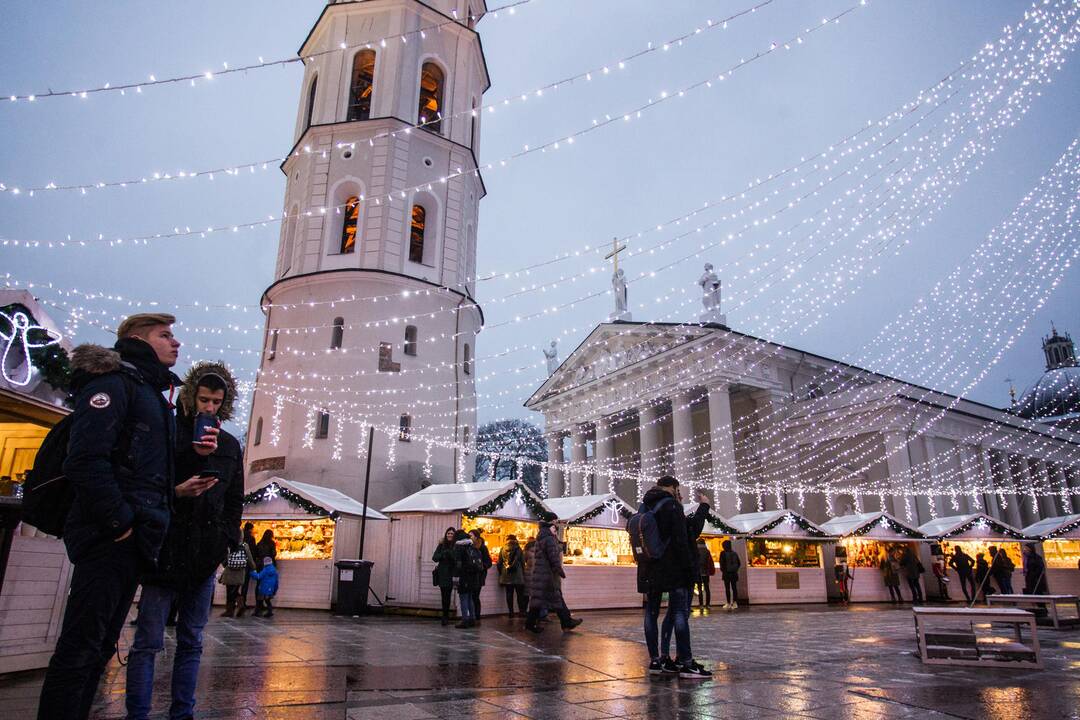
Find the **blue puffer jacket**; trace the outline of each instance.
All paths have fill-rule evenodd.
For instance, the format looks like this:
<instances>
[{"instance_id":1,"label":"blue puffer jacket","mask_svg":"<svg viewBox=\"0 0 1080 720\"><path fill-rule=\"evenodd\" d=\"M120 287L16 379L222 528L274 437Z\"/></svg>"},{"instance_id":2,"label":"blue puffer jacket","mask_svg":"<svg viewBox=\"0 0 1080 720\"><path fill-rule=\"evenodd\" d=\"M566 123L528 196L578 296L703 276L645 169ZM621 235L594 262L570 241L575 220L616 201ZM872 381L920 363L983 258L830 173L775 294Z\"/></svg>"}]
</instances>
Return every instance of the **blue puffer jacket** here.
<instances>
[{"instance_id":1,"label":"blue puffer jacket","mask_svg":"<svg viewBox=\"0 0 1080 720\"><path fill-rule=\"evenodd\" d=\"M258 581L256 590L257 594L266 597L273 597L277 593L279 582L279 576L276 567L272 564L266 564L261 571L251 571L249 576Z\"/></svg>"},{"instance_id":2,"label":"blue puffer jacket","mask_svg":"<svg viewBox=\"0 0 1080 720\"><path fill-rule=\"evenodd\" d=\"M132 529L134 534L124 542L133 542L150 567L155 564L169 524L174 482L175 426L173 410L161 394L180 380L158 361L152 346L141 340L130 338L118 341L113 350L93 345L79 346L72 354L74 407L68 452L63 469L75 492L75 499L64 529L64 543L73 563Z\"/></svg>"}]
</instances>

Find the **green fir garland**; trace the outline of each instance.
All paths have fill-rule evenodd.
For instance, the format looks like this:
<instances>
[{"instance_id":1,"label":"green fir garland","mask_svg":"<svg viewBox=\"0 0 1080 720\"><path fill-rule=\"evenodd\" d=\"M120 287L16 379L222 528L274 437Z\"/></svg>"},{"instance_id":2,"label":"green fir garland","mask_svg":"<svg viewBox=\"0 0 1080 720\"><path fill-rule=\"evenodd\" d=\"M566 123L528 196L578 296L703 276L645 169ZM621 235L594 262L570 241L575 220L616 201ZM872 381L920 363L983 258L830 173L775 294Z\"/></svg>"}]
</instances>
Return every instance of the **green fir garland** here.
<instances>
[{"instance_id":1,"label":"green fir garland","mask_svg":"<svg viewBox=\"0 0 1080 720\"><path fill-rule=\"evenodd\" d=\"M860 537L868 534L884 520L889 529L898 534L914 539L924 539L927 537L920 532L911 529L884 515L874 521L848 534L844 537Z\"/></svg>"},{"instance_id":2,"label":"green fir garland","mask_svg":"<svg viewBox=\"0 0 1080 720\"><path fill-rule=\"evenodd\" d=\"M245 506L251 505L270 500L276 497L281 497L291 504L310 514L337 520L338 512L330 512L318 505L311 502L291 491L275 483L271 483L262 488L246 495L242 501Z\"/></svg>"},{"instance_id":3,"label":"green fir garland","mask_svg":"<svg viewBox=\"0 0 1080 720\"><path fill-rule=\"evenodd\" d=\"M1061 535L1080 527L1080 519L1078 519L1060 527L1056 530L1045 535L1040 536L1039 539L1044 540L1049 539L1053 539Z\"/></svg>"},{"instance_id":4,"label":"green fir garland","mask_svg":"<svg viewBox=\"0 0 1080 720\"><path fill-rule=\"evenodd\" d=\"M711 525L725 534L732 535L739 535L738 531L709 510L706 516L706 521Z\"/></svg>"},{"instance_id":5,"label":"green fir garland","mask_svg":"<svg viewBox=\"0 0 1080 720\"><path fill-rule=\"evenodd\" d=\"M808 521L794 514L788 513L769 523L752 534L752 536L762 535L767 532L777 527L789 519L794 521L795 525L813 537L828 537L827 533L824 532L811 525Z\"/></svg>"},{"instance_id":6,"label":"green fir garland","mask_svg":"<svg viewBox=\"0 0 1080 720\"><path fill-rule=\"evenodd\" d=\"M1019 532L1000 524L992 519L983 517L979 517L972 520L947 533L940 536L940 540L950 538L968 531L981 522L991 529L1001 533L1008 537L1020 540L1028 539L1023 533Z\"/></svg>"},{"instance_id":7,"label":"green fir garland","mask_svg":"<svg viewBox=\"0 0 1080 720\"><path fill-rule=\"evenodd\" d=\"M558 518L555 514L549 511L520 483L515 483L510 489L480 506L464 512L463 517L472 518L483 516L491 516L503 507L515 494L519 494L522 501L531 512L540 519L547 522L553 522Z\"/></svg>"}]
</instances>

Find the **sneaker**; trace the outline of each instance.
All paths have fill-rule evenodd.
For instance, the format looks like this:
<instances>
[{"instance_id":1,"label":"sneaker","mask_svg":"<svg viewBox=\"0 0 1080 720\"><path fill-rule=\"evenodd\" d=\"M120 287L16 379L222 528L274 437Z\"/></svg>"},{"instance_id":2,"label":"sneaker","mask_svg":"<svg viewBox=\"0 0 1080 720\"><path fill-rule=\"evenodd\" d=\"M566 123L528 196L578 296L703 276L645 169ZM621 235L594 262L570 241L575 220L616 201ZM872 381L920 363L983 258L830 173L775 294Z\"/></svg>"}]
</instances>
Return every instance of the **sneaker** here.
<instances>
[{"instance_id":1,"label":"sneaker","mask_svg":"<svg viewBox=\"0 0 1080 720\"><path fill-rule=\"evenodd\" d=\"M648 667L648 673L651 675L656 675L663 674L664 670L663 661L659 658L658 658L651 661Z\"/></svg>"},{"instance_id":2,"label":"sneaker","mask_svg":"<svg viewBox=\"0 0 1080 720\"><path fill-rule=\"evenodd\" d=\"M569 623L562 626L562 630L571 630L579 626L584 620L580 618L572 618Z\"/></svg>"},{"instance_id":3,"label":"sneaker","mask_svg":"<svg viewBox=\"0 0 1080 720\"><path fill-rule=\"evenodd\" d=\"M738 609L738 605L737 601L733 601L730 605L729 609L734 610Z\"/></svg>"},{"instance_id":4,"label":"sneaker","mask_svg":"<svg viewBox=\"0 0 1080 720\"><path fill-rule=\"evenodd\" d=\"M677 665L679 677L683 678L702 679L709 679L713 677L713 673L705 668L695 661L691 661L688 663Z\"/></svg>"},{"instance_id":5,"label":"sneaker","mask_svg":"<svg viewBox=\"0 0 1080 720\"><path fill-rule=\"evenodd\" d=\"M671 675L678 674L679 670L679 665L669 657L661 657L662 674Z\"/></svg>"}]
</instances>

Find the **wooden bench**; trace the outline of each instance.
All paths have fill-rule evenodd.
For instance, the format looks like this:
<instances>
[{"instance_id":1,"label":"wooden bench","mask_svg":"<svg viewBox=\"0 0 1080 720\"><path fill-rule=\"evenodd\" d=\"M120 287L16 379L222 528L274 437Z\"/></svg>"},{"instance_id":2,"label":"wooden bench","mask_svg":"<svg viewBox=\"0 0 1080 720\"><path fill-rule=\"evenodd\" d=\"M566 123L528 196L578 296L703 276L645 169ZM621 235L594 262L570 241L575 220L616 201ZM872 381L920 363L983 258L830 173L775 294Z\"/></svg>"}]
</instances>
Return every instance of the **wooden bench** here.
<instances>
[{"instance_id":1,"label":"wooden bench","mask_svg":"<svg viewBox=\"0 0 1080 720\"><path fill-rule=\"evenodd\" d=\"M934 608L920 606L912 609L921 660L926 664L1028 667L1043 668L1038 640L1036 622L1033 613L1015 608ZM1015 641L1011 642L992 636L979 636L976 632L976 625L994 626L993 624L1009 624L1015 633ZM936 632L930 627L935 623L948 626L946 630ZM1029 628L1030 638L1025 644L1022 631L1024 625Z\"/></svg>"},{"instance_id":2,"label":"wooden bench","mask_svg":"<svg viewBox=\"0 0 1080 720\"><path fill-rule=\"evenodd\" d=\"M1055 629L1060 629L1063 621L1069 625L1080 625L1080 597L1073 595L1040 595L1018 594L992 594L987 596L987 605L1008 605L1013 607L1024 606L1038 607L1047 606L1050 618ZM1076 618L1062 618L1058 609L1059 605L1073 606L1076 610Z\"/></svg>"}]
</instances>

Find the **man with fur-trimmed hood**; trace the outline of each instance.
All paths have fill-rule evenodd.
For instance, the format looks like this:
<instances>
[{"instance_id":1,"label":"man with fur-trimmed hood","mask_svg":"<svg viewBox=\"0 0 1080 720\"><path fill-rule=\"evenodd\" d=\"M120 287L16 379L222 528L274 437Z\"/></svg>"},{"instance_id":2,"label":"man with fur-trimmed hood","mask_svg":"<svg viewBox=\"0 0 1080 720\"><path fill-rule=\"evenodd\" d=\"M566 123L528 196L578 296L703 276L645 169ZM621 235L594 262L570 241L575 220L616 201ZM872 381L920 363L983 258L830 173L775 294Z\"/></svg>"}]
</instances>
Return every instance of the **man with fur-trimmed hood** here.
<instances>
[{"instance_id":1,"label":"man with fur-trimmed hood","mask_svg":"<svg viewBox=\"0 0 1080 720\"><path fill-rule=\"evenodd\" d=\"M232 418L237 395L235 381L229 369L221 362L198 362L188 371L179 395L176 420L177 428L176 477L210 476L208 489L197 497L177 498L156 573L142 577L143 590L136 630L127 668L126 699L128 719L146 718L151 708L155 655L162 650L166 620L174 602L177 608L176 647L173 667L170 717L192 717L198 671L202 653L202 636L211 608L216 570L224 562L229 551L239 547L244 482L242 448L235 436L220 428L217 433L217 449L207 457L198 453L192 439L199 413L215 416L218 424Z\"/></svg>"}]
</instances>

